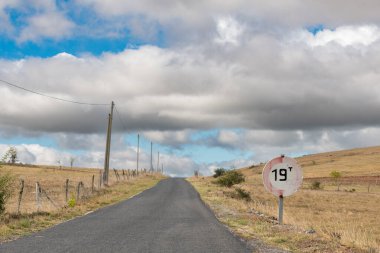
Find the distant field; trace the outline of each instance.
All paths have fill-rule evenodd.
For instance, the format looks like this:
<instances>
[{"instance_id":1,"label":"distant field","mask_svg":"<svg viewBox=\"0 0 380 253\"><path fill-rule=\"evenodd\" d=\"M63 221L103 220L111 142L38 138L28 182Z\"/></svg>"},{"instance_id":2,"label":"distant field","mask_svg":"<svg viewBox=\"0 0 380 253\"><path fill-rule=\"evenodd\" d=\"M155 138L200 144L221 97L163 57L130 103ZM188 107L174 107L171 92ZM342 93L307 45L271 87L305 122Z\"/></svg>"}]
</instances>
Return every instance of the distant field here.
<instances>
[{"instance_id":1,"label":"distant field","mask_svg":"<svg viewBox=\"0 0 380 253\"><path fill-rule=\"evenodd\" d=\"M319 177L329 177L329 173L333 170L341 171L345 177L358 176L380 176L380 146L378 147L374 147L355 149L343 151L331 152L305 156L297 159L297 160L302 167L304 172L304 177L308 178Z\"/></svg>"},{"instance_id":2,"label":"distant field","mask_svg":"<svg viewBox=\"0 0 380 253\"><path fill-rule=\"evenodd\" d=\"M366 148L304 156L296 160L302 166L304 175L304 183L301 190L292 196L285 198L284 220L285 224L291 224L306 231L315 230L324 240L355 248L364 252L380 252L380 147ZM225 206L224 213L227 209L236 214L244 214L246 221L244 226L235 225L237 230L247 226L246 222L251 223L254 215L246 216L247 212L254 210L269 216L277 217L277 199L264 189L261 175L263 165L240 169L246 176L246 182L238 186L248 191L253 200L249 202L229 198L234 189L223 188L212 184L213 178L190 179L200 192L205 201L216 209L224 210L219 206ZM297 241L282 234L280 239L269 239L270 242L298 252L355 252L355 249L342 249L333 244L325 248L327 244L312 242L311 238L296 236ZM335 170L341 172L342 176L337 183L329 176L330 172ZM219 214L229 226L233 223L230 216L226 216L219 210ZM252 225L251 230L256 234L268 239L269 235L260 232ZM311 190L312 183L316 181L320 182L321 189ZM291 248L291 244L298 245L304 249ZM305 246L303 242L310 240L310 245ZM340 191L337 191L337 184L339 184Z\"/></svg>"}]
</instances>

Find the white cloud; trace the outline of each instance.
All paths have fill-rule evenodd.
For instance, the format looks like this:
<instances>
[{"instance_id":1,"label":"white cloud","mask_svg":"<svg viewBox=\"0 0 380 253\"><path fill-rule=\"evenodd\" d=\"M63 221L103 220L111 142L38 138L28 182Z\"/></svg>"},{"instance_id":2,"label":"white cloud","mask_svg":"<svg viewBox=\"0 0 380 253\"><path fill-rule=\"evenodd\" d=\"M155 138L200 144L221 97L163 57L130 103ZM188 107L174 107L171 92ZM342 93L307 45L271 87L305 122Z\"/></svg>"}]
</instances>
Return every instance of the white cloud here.
<instances>
[{"instance_id":1,"label":"white cloud","mask_svg":"<svg viewBox=\"0 0 380 253\"><path fill-rule=\"evenodd\" d=\"M89 168L103 168L104 160L104 151L88 150L79 154L74 154L58 149L44 146L37 144L22 144L13 146L16 148L18 156L18 161L25 164L50 165L55 165L70 166L70 158L74 156L75 160L74 165ZM195 169L199 167L193 160L187 157L180 157L175 155L161 154L160 159L159 169L161 169L163 164L165 174L172 176L188 176L193 175ZM110 168L123 169L136 169L136 147L129 147L122 150L112 150L111 153ZM139 169L150 169L150 154L145 152L144 150L140 150ZM0 144L0 157L2 157L10 146L6 145ZM153 165L154 169L157 170L157 161L154 156Z\"/></svg>"},{"instance_id":2,"label":"white cloud","mask_svg":"<svg viewBox=\"0 0 380 253\"><path fill-rule=\"evenodd\" d=\"M128 49L119 53L108 53L99 57L89 56L74 57L64 54L49 58L28 58L21 61L0 60L0 73L3 79L50 95L87 102L106 102L115 101L128 130L133 131L181 131L187 129L236 128L276 130L280 129L299 130L328 128L342 126L371 126L380 124L380 120L377 116L380 103L380 88L377 84L380 80L380 74L373 70L380 64L380 56L375 52L380 51L380 43L374 43L365 51L344 47L337 48L329 43L322 47L311 48L307 46L302 47L297 43L289 43L274 36L255 35L248 38L232 53L224 50L213 51L214 47L208 44L182 48L162 48L147 46L136 49ZM16 126L31 131L90 133L105 133L108 108L71 105L54 101L7 87L1 86L4 108L0 113L3 126ZM165 138L180 142L184 134ZM122 129L120 123L115 123L116 132ZM49 124L43 124L49 118Z\"/></svg>"},{"instance_id":3,"label":"white cloud","mask_svg":"<svg viewBox=\"0 0 380 253\"><path fill-rule=\"evenodd\" d=\"M47 147L42 146L38 144L23 144L13 146L16 148L19 162L30 164L51 165L58 165L58 161L60 161L62 165L67 164L70 158L70 154L66 152L60 152L54 149ZM0 154L5 154L6 150L10 147L7 145L0 144Z\"/></svg>"},{"instance_id":4,"label":"white cloud","mask_svg":"<svg viewBox=\"0 0 380 253\"><path fill-rule=\"evenodd\" d=\"M178 20L180 18L193 23L205 20L205 17L220 14L238 13L246 16L250 16L260 21L265 20L271 23L298 24L304 25L318 23L323 19L332 24L359 22L363 20L380 20L376 10L380 8L378 0L369 0L364 4L360 4L355 0L337 0L333 2L319 1L311 1L307 2L300 0L285 0L280 2L273 0L266 1L256 0L214 1L203 0L194 2L173 0L164 1L159 3L153 0L143 0L139 1L127 0L116 0L112 1L94 0L82 0L77 3L83 5L90 6L101 15L108 16L121 16L136 13L160 20L162 22L171 18Z\"/></svg>"},{"instance_id":5,"label":"white cloud","mask_svg":"<svg viewBox=\"0 0 380 253\"><path fill-rule=\"evenodd\" d=\"M18 42L33 41L37 41L42 38L46 38L59 39L67 37L71 34L75 26L73 22L67 19L62 13L58 12L47 12L49 13L38 14L29 18L28 19L28 26L22 30L18 39Z\"/></svg>"},{"instance_id":6,"label":"white cloud","mask_svg":"<svg viewBox=\"0 0 380 253\"><path fill-rule=\"evenodd\" d=\"M191 131L189 130L183 130L181 131L146 131L142 133L145 138L155 143L159 143L163 145L174 147L179 147L182 145L190 143Z\"/></svg>"},{"instance_id":7,"label":"white cloud","mask_svg":"<svg viewBox=\"0 0 380 253\"><path fill-rule=\"evenodd\" d=\"M274 5L272 1L222 1L174 2L169 0L161 3L153 1L84 1L97 12L106 25L95 33L118 24L110 34L129 27L135 35L147 32L147 39L158 30L163 32L167 44L165 48L145 46L116 53L105 53L101 56L60 54L49 58L27 58L19 60L0 60L0 78L40 92L68 99L100 103L115 101L128 131L142 133L148 138L163 145L179 148L190 142L191 132L208 129L221 129L216 138L207 140L209 145L252 152L252 159L237 159L224 166L265 160L282 153L315 152L364 145L374 145L379 140L369 137L377 134L380 121L378 110L380 103L379 71L380 57L378 1L367 1L368 6L358 9L356 1L313 2L295 1L283 1ZM2 98L0 133L9 136L55 133L60 148L87 150L79 162L91 166L101 166L104 155L104 138L109 107L78 106L54 101L1 85ZM19 41L37 41L41 38L61 39L76 33L76 26L63 9L56 6L55 1L34 1L37 11L26 18L27 24L20 33ZM114 166L133 166L134 149L123 146L122 132L123 128L115 114L114 129ZM174 175L190 173L197 167L207 174L215 164L197 164L187 157L173 156L167 158L168 172ZM27 146L26 160L52 163L61 153L38 147ZM299 28L320 23L332 29L326 29L314 35ZM49 162L41 158L45 151L53 158ZM149 155L145 154L144 162L143 166L149 166ZM296 30L293 41L289 41L290 33ZM229 51L214 43L232 47ZM0 16L7 18L7 13L0 11ZM241 128L241 133L228 129ZM75 7L84 6L77 1Z\"/></svg>"},{"instance_id":8,"label":"white cloud","mask_svg":"<svg viewBox=\"0 0 380 253\"><path fill-rule=\"evenodd\" d=\"M211 1L202 0L194 2L173 0L168 0L159 2L150 0L135 1L131 0L116 0L112 1L94 0L75 1L80 7L91 8L102 18L111 21L117 19L135 19L129 24L137 35L144 31L143 37L156 35L158 31L164 31L166 41L171 45L182 45L186 43L203 43L214 39L215 32L214 22L216 17L235 17L246 25L248 30L272 33L282 34L287 31L311 25L320 24L333 28L350 24L361 24L372 23L377 25L380 21L377 11L380 7L378 0L368 0L365 4L361 4L354 0L317 1L285 0L280 2L272 0L266 1L257 0ZM236 43L235 35L236 29L229 29L229 33L224 29L234 22L224 22L221 18L220 27L222 36L219 41ZM135 17L144 18L136 23Z\"/></svg>"},{"instance_id":9,"label":"white cloud","mask_svg":"<svg viewBox=\"0 0 380 253\"><path fill-rule=\"evenodd\" d=\"M375 42L379 40L380 36L380 30L377 26L373 25L365 25L361 26L340 26L333 30L327 29L320 31L314 35L307 31L303 31L297 34L295 40L302 41L313 47L320 46L325 46L329 43L335 43L339 45L344 47L351 46L359 46L363 47L368 46Z\"/></svg>"},{"instance_id":10,"label":"white cloud","mask_svg":"<svg viewBox=\"0 0 380 253\"><path fill-rule=\"evenodd\" d=\"M215 38L215 42L223 45L228 44L234 45L235 46L239 45L239 40L244 30L243 26L237 22L234 18L233 18L229 16L227 17L223 17L218 19L217 22L217 28L216 28L218 36Z\"/></svg>"},{"instance_id":11,"label":"white cloud","mask_svg":"<svg viewBox=\"0 0 380 253\"><path fill-rule=\"evenodd\" d=\"M3 33L7 34L11 34L14 29L14 28L10 20L9 14L6 12L6 8L14 8L18 6L19 6L20 2L19 0L4 0L0 1L0 35L4 34Z\"/></svg>"}]
</instances>

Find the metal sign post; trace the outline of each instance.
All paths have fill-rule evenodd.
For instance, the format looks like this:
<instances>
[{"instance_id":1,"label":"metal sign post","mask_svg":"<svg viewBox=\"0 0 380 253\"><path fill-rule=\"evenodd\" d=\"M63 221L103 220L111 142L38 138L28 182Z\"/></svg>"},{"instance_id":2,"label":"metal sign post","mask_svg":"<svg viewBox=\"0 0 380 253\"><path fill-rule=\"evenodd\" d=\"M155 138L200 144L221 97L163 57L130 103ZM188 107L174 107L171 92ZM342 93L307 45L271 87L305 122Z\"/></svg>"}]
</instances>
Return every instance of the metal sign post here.
<instances>
[{"instance_id":1,"label":"metal sign post","mask_svg":"<svg viewBox=\"0 0 380 253\"><path fill-rule=\"evenodd\" d=\"M280 226L283 222L283 196L279 196L279 206L278 215L278 219Z\"/></svg>"},{"instance_id":2,"label":"metal sign post","mask_svg":"<svg viewBox=\"0 0 380 253\"><path fill-rule=\"evenodd\" d=\"M293 158L287 157L282 155L273 159L266 164L263 170L263 182L266 190L270 192L279 198L279 203L278 218L279 224L283 224L283 205L284 197L289 196L293 194L298 190L302 183L303 178L302 175L302 169Z\"/></svg>"}]
</instances>

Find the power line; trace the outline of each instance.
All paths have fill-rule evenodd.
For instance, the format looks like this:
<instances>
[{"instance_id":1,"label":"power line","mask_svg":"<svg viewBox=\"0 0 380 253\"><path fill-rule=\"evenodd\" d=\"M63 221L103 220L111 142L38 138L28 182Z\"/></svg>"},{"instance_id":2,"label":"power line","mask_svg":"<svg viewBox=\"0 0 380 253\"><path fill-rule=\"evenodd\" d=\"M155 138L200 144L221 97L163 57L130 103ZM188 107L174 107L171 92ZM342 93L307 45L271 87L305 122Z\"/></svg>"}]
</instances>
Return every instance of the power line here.
<instances>
[{"instance_id":1,"label":"power line","mask_svg":"<svg viewBox=\"0 0 380 253\"><path fill-rule=\"evenodd\" d=\"M126 131L126 129L127 129L125 125L126 125L122 119L120 114L117 108L117 106L115 106L115 109L117 113L119 119L123 127L124 131Z\"/></svg>"},{"instance_id":2,"label":"power line","mask_svg":"<svg viewBox=\"0 0 380 253\"><path fill-rule=\"evenodd\" d=\"M82 102L60 98L48 95L35 91L25 88L15 84L9 82L4 80L0 79L0 83L1 82L9 86L11 86L28 92L42 96L52 99L53 99L65 102L71 103L84 105L99 106L107 106L110 104L94 103L90 103Z\"/></svg>"}]
</instances>

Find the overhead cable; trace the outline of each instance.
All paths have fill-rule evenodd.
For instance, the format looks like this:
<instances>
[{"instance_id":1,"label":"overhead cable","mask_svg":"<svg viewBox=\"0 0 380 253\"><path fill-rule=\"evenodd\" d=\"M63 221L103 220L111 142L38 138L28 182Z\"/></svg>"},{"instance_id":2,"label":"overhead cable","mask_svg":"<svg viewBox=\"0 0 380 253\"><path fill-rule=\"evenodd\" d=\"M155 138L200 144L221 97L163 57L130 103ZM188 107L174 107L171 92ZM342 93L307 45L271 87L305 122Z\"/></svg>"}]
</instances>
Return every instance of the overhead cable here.
<instances>
[{"instance_id":1,"label":"overhead cable","mask_svg":"<svg viewBox=\"0 0 380 253\"><path fill-rule=\"evenodd\" d=\"M115 109L119 119L123 127L124 131L126 131L127 127L126 129L126 125L122 119L120 114L117 108L117 106L115 106Z\"/></svg>"},{"instance_id":2,"label":"overhead cable","mask_svg":"<svg viewBox=\"0 0 380 253\"><path fill-rule=\"evenodd\" d=\"M42 96L52 99L53 99L65 102L77 104L83 105L98 106L107 106L110 104L100 103L89 103L77 101L64 99L62 98L52 96L35 91L25 88L15 84L9 82L4 80L0 79L0 82L9 86L11 86L28 92Z\"/></svg>"}]
</instances>

